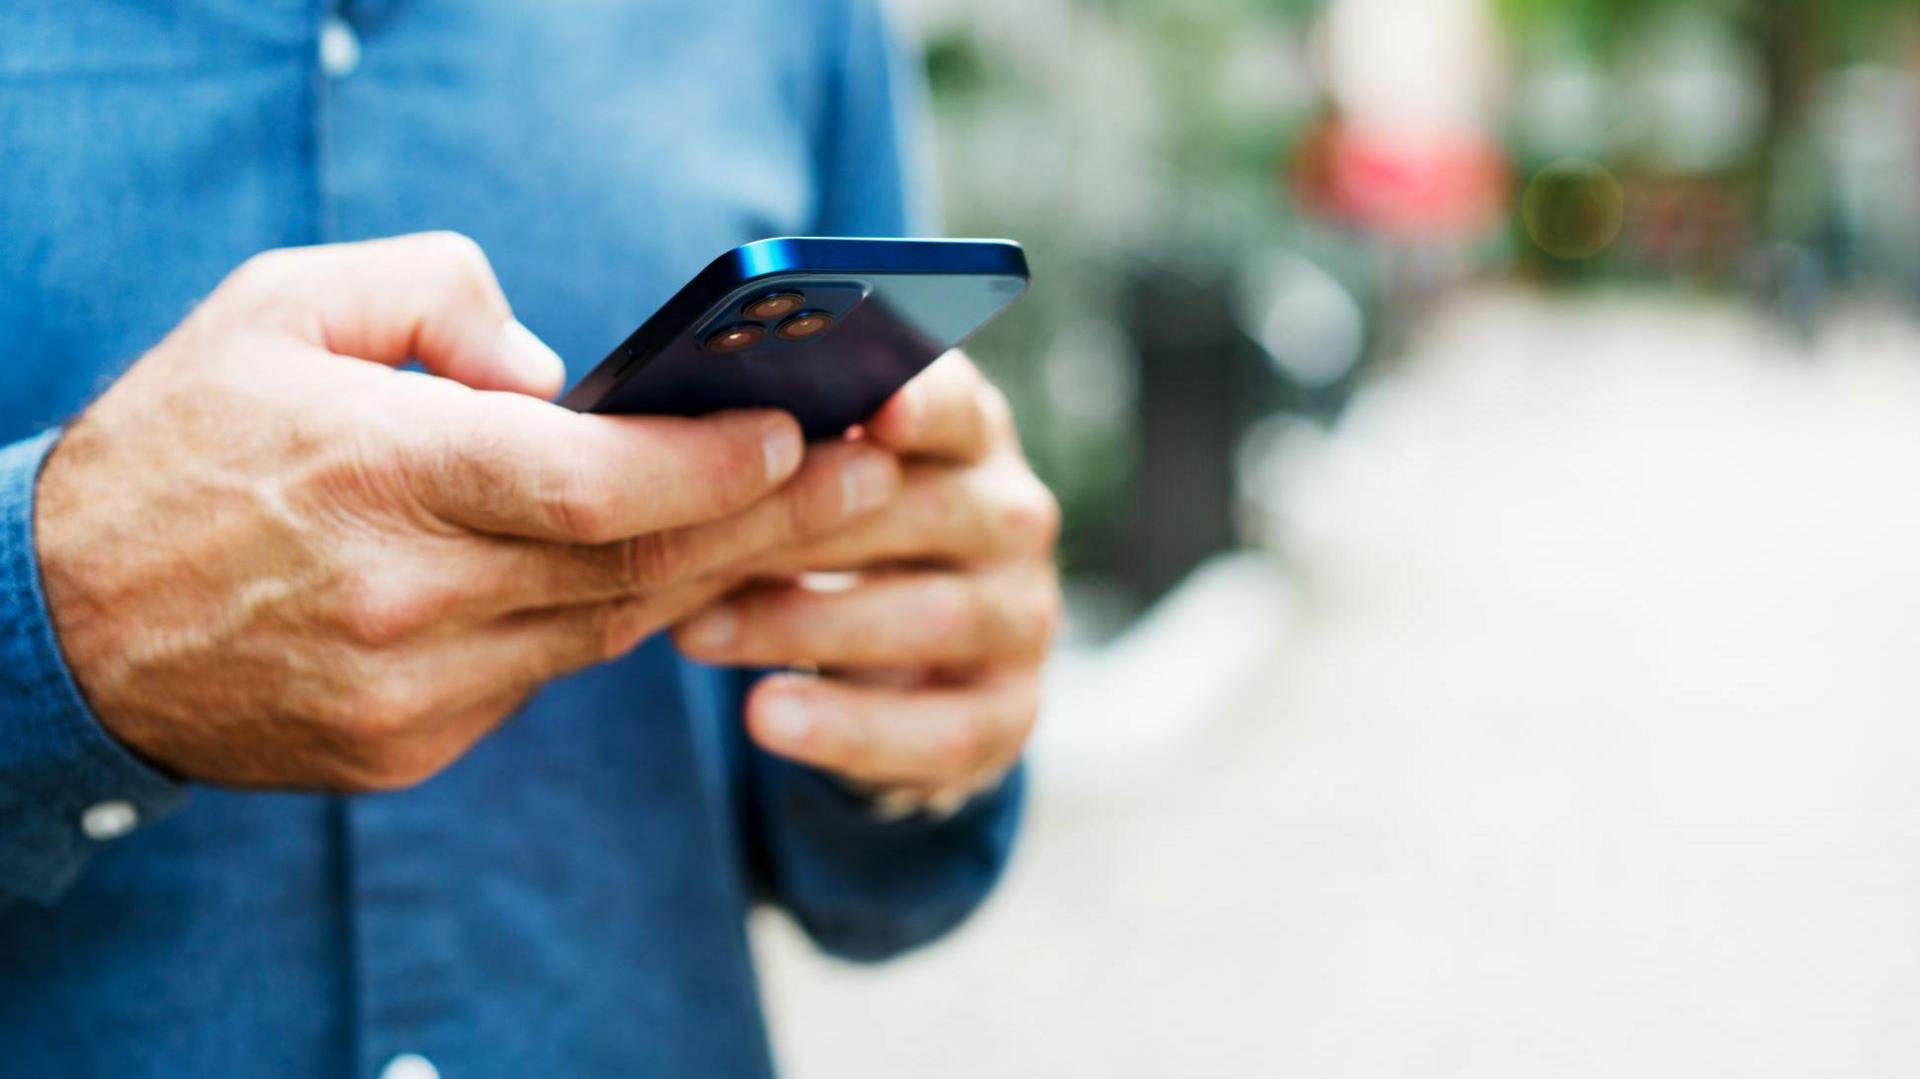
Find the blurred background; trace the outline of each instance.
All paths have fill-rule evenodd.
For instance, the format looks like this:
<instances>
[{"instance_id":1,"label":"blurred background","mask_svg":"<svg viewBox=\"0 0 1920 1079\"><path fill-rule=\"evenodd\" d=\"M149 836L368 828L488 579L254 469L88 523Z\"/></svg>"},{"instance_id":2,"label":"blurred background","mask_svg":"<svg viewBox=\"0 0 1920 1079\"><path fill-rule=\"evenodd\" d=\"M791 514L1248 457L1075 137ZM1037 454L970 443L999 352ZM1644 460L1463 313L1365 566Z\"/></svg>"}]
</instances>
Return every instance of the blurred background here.
<instances>
[{"instance_id":1,"label":"blurred background","mask_svg":"<svg viewBox=\"0 0 1920 1079\"><path fill-rule=\"evenodd\" d=\"M950 233L1012 236L1028 244L1039 288L972 350L1012 395L1038 466L1066 505L1070 623L1035 752L1031 826L1003 893L955 939L877 972L821 960L773 915L756 925L777 1041L793 1076L1909 1076L1920 1063L1920 520L1920 8L1901 0L900 0L900 18L926 52Z\"/></svg>"}]
</instances>

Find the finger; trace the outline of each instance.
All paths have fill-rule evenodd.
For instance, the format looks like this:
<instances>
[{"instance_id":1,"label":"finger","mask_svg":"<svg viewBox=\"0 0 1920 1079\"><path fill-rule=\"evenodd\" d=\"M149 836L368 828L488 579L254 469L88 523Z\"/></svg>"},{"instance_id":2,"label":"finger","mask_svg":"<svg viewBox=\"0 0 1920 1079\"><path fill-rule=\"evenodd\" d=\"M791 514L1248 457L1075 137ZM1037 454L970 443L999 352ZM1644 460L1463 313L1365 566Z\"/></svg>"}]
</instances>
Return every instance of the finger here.
<instances>
[{"instance_id":1,"label":"finger","mask_svg":"<svg viewBox=\"0 0 1920 1079\"><path fill-rule=\"evenodd\" d=\"M439 772L512 715L528 697L554 678L625 655L665 624L710 601L717 586L697 586L639 599L517 614L458 632L443 633L406 648L369 649L362 656L359 698L342 702L346 720L331 750L338 773L331 787L346 790L386 790L411 786Z\"/></svg>"},{"instance_id":2,"label":"finger","mask_svg":"<svg viewBox=\"0 0 1920 1079\"><path fill-rule=\"evenodd\" d=\"M883 445L905 454L938 458L961 463L974 463L987 457L1010 424L1004 397L985 380L968 358L957 350L939 359L903 388L865 425L870 436Z\"/></svg>"},{"instance_id":3,"label":"finger","mask_svg":"<svg viewBox=\"0 0 1920 1079\"><path fill-rule=\"evenodd\" d=\"M584 603L641 595L718 574L771 549L803 543L877 511L893 497L900 484L899 466L892 454L860 443L826 443L811 450L801 471L777 492L726 518L604 545L581 545L526 541L494 542L475 563L476 571L444 587L468 592L448 595L449 604L489 614Z\"/></svg>"},{"instance_id":4,"label":"finger","mask_svg":"<svg viewBox=\"0 0 1920 1079\"><path fill-rule=\"evenodd\" d=\"M878 564L897 562L972 564L1013 557L1050 555L1058 533L1061 513L1052 495L1022 463L1011 457L974 468L909 461L900 493L881 512L861 522L790 549L782 549L754 564L756 571L772 574L859 569Z\"/></svg>"},{"instance_id":5,"label":"finger","mask_svg":"<svg viewBox=\"0 0 1920 1079\"><path fill-rule=\"evenodd\" d=\"M363 242L270 251L251 260L233 275L231 288L252 297L299 336L332 352L395 366L417 358L430 372L474 388L508 391L550 399L565 381L565 366L558 356L513 316L482 248L468 238L452 232L431 232Z\"/></svg>"},{"instance_id":6,"label":"finger","mask_svg":"<svg viewBox=\"0 0 1920 1079\"><path fill-rule=\"evenodd\" d=\"M1058 621L1059 594L1050 565L1020 562L976 573L914 572L869 576L847 590L819 591L796 585L768 587L741 594L708 610L674 630L675 643L690 657L707 662L746 666L810 664L825 667L954 666L1039 659L1051 640Z\"/></svg>"},{"instance_id":7,"label":"finger","mask_svg":"<svg viewBox=\"0 0 1920 1079\"><path fill-rule=\"evenodd\" d=\"M520 614L497 619L478 628L442 634L405 649L389 648L372 651L362 666L362 697L344 703L348 718L333 753L340 773L332 787L347 790L386 790L413 785L441 771L508 718L539 688L556 677L625 655L664 625L711 600L718 586L694 586L642 599Z\"/></svg>"},{"instance_id":8,"label":"finger","mask_svg":"<svg viewBox=\"0 0 1920 1079\"><path fill-rule=\"evenodd\" d=\"M487 633L465 647L464 663L471 664L491 658L497 666L489 668L502 688L538 687L555 678L623 656L667 623L682 605L697 602L696 594L665 594L548 610L522 612L496 620ZM459 643L450 643L442 662L452 671L463 659Z\"/></svg>"},{"instance_id":9,"label":"finger","mask_svg":"<svg viewBox=\"0 0 1920 1079\"><path fill-rule=\"evenodd\" d=\"M554 678L624 655L697 596L688 593L520 613L419 638L402 646L363 646L355 672L360 698L345 703L346 711L363 717L360 726L391 733L428 735L468 709L512 694L530 692Z\"/></svg>"},{"instance_id":10,"label":"finger","mask_svg":"<svg viewBox=\"0 0 1920 1079\"><path fill-rule=\"evenodd\" d=\"M859 783L943 788L1006 769L1015 762L1032 728L1038 709L1038 677L1032 670L993 672L963 687L909 691L854 684L836 679L778 676L765 679L748 695L746 725L756 743L771 753L838 774Z\"/></svg>"},{"instance_id":11,"label":"finger","mask_svg":"<svg viewBox=\"0 0 1920 1079\"><path fill-rule=\"evenodd\" d=\"M700 419L585 415L520 396L466 393L433 416L414 418L412 443L405 457L406 486L425 510L449 524L487 532L570 543L601 544L724 518L753 504L788 480L801 464L804 448L798 425L786 414L765 411L722 413Z\"/></svg>"}]
</instances>

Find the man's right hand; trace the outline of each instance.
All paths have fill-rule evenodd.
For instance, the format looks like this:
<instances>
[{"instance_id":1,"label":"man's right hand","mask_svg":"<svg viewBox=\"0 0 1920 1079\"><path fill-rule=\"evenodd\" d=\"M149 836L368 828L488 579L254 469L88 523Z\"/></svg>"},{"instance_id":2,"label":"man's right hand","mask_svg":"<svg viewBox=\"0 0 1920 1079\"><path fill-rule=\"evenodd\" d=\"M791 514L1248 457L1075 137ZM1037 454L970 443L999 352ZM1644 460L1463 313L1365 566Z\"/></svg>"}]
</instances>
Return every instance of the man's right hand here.
<instances>
[{"instance_id":1,"label":"man's right hand","mask_svg":"<svg viewBox=\"0 0 1920 1079\"><path fill-rule=\"evenodd\" d=\"M834 529L887 503L899 485L898 465L886 451L849 441L804 453L799 428L782 413L730 413L699 420L578 415L545 402L564 376L557 359L513 319L482 253L464 237L430 233L384 241L270 252L246 263L66 431L39 479L35 538L56 633L81 690L107 730L146 759L181 776L239 786L368 791L410 785L447 766L549 678L620 655L732 585L727 569L763 551ZM415 358L436 378L390 369Z\"/></svg>"}]
</instances>

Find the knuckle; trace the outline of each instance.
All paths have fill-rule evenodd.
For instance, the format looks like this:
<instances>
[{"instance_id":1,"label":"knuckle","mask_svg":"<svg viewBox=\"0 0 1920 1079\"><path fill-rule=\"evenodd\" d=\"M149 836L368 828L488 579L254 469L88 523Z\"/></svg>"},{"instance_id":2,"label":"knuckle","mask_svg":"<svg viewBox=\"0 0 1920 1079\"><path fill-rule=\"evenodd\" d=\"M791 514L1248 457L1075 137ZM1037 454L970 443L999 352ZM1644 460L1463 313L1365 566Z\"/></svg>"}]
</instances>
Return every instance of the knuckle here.
<instances>
[{"instance_id":1,"label":"knuckle","mask_svg":"<svg viewBox=\"0 0 1920 1079\"><path fill-rule=\"evenodd\" d=\"M778 506L773 515L772 531L765 539L770 546L824 533L840 520L841 492L839 475L828 473L823 475L823 481L814 483L810 492L800 484L791 484L773 497Z\"/></svg>"},{"instance_id":2,"label":"knuckle","mask_svg":"<svg viewBox=\"0 0 1920 1079\"><path fill-rule=\"evenodd\" d=\"M491 278L491 268L490 263L481 245L466 234L452 230L437 230L419 234L416 241L458 272L469 277L479 275Z\"/></svg>"},{"instance_id":3,"label":"knuckle","mask_svg":"<svg viewBox=\"0 0 1920 1079\"><path fill-rule=\"evenodd\" d=\"M1059 583L1050 573L1047 582L1039 591L1037 616L1033 619L1038 631L1038 647L1043 651L1049 647L1060 632L1064 616L1064 604Z\"/></svg>"},{"instance_id":4,"label":"knuckle","mask_svg":"<svg viewBox=\"0 0 1920 1079\"><path fill-rule=\"evenodd\" d=\"M1058 541L1062 524L1062 513L1058 502L1050 490L1035 477L1028 473L1016 486L1015 491L1001 507L1001 523L1004 530L1018 541L1024 549L1051 550Z\"/></svg>"},{"instance_id":5,"label":"knuckle","mask_svg":"<svg viewBox=\"0 0 1920 1079\"><path fill-rule=\"evenodd\" d=\"M293 249L277 248L258 252L241 262L228 276L227 283L230 287L244 291L249 291L284 278L290 266L299 257Z\"/></svg>"},{"instance_id":6,"label":"knuckle","mask_svg":"<svg viewBox=\"0 0 1920 1079\"><path fill-rule=\"evenodd\" d=\"M767 489L765 456L760 438L731 435L721 438L716 448L717 490L727 506L743 506L764 494Z\"/></svg>"},{"instance_id":7,"label":"knuckle","mask_svg":"<svg viewBox=\"0 0 1920 1079\"><path fill-rule=\"evenodd\" d=\"M1014 415L1010 400L1004 391L982 376L976 376L980 389L976 397L982 423L987 431L995 435L1006 435L1015 429Z\"/></svg>"},{"instance_id":8,"label":"knuckle","mask_svg":"<svg viewBox=\"0 0 1920 1079\"><path fill-rule=\"evenodd\" d=\"M1058 630L1062 614L1062 600L1057 582L1049 575L1046 580L1020 590L1020 599L1014 603L1011 635L1022 655L1045 654Z\"/></svg>"},{"instance_id":9,"label":"knuckle","mask_svg":"<svg viewBox=\"0 0 1920 1079\"><path fill-rule=\"evenodd\" d=\"M349 583L340 612L340 623L349 638L358 644L375 648L391 646L424 629L432 619L435 605L430 597L415 587L379 574L362 574Z\"/></svg>"},{"instance_id":10,"label":"knuckle","mask_svg":"<svg viewBox=\"0 0 1920 1079\"><path fill-rule=\"evenodd\" d=\"M242 322L284 327L302 326L310 316L309 307L298 299L301 290L295 287L303 262L311 255L298 249L281 248L256 253L231 271L209 299L188 320L193 321L217 311L229 318L238 317Z\"/></svg>"},{"instance_id":11,"label":"knuckle","mask_svg":"<svg viewBox=\"0 0 1920 1079\"><path fill-rule=\"evenodd\" d=\"M400 427L391 452L391 467L398 473L407 488L424 494L435 493L441 501L490 515L504 511L523 487L511 464L511 456L500 434L486 430L456 433L451 427L416 431ZM376 453L371 458L377 462L386 454Z\"/></svg>"},{"instance_id":12,"label":"knuckle","mask_svg":"<svg viewBox=\"0 0 1920 1079\"><path fill-rule=\"evenodd\" d=\"M628 588L635 591L646 591L665 587L679 582L688 576L693 564L694 551L685 533L676 531L646 535L629 541L622 546L625 553L622 582Z\"/></svg>"},{"instance_id":13,"label":"knuckle","mask_svg":"<svg viewBox=\"0 0 1920 1079\"><path fill-rule=\"evenodd\" d=\"M607 499L600 497L597 476L584 463L574 462L552 467L536 480L535 497L545 515L561 533L581 543L602 544L614 542L621 538Z\"/></svg>"},{"instance_id":14,"label":"knuckle","mask_svg":"<svg viewBox=\"0 0 1920 1079\"><path fill-rule=\"evenodd\" d=\"M418 238L445 273L454 290L485 309L504 315L507 311L506 301L498 285L490 260L479 243L463 233L452 231L436 231L422 234Z\"/></svg>"}]
</instances>

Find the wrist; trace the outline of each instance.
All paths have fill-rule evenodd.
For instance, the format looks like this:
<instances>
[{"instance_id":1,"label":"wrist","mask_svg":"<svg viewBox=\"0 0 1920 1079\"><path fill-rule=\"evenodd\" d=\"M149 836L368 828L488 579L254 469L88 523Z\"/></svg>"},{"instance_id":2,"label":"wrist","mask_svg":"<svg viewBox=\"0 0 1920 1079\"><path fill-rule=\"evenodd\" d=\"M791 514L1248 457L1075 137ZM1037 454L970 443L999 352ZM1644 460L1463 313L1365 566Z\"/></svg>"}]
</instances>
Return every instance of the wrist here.
<instances>
[{"instance_id":1,"label":"wrist","mask_svg":"<svg viewBox=\"0 0 1920 1079\"><path fill-rule=\"evenodd\" d=\"M37 481L59 433L51 432L0 450L0 600L0 722L7 735L0 750L0 791L6 791L9 812L0 813L0 882L11 895L48 902L70 883L93 848L172 812L186 798L185 788L147 766L107 731L82 695L57 641L43 587L41 556L36 540Z\"/></svg>"},{"instance_id":2,"label":"wrist","mask_svg":"<svg viewBox=\"0 0 1920 1079\"><path fill-rule=\"evenodd\" d=\"M57 436L36 478L32 529L47 622L58 653L77 689L103 727L113 733L112 715L115 711L103 697L97 674L102 658L124 651L124 642L100 639L113 628L113 619L97 616L102 606L92 595L89 582L98 576L88 573L86 549L92 546L85 536L92 526L81 483L72 474L89 455L90 432L84 416Z\"/></svg>"}]
</instances>

